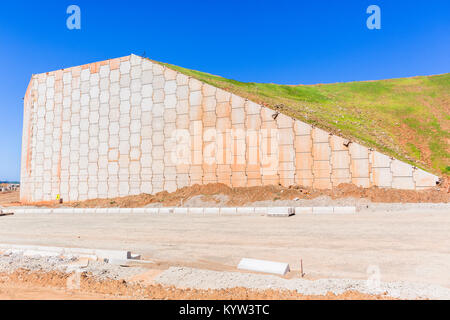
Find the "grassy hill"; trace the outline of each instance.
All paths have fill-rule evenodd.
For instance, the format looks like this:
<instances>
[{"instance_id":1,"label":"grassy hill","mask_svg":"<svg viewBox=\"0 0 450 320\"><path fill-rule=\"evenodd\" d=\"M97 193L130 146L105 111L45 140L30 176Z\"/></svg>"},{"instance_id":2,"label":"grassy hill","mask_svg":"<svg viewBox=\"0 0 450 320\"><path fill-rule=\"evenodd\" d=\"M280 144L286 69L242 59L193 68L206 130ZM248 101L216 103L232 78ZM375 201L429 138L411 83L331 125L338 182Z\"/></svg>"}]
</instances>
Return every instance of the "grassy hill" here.
<instances>
[{"instance_id":1,"label":"grassy hill","mask_svg":"<svg viewBox=\"0 0 450 320\"><path fill-rule=\"evenodd\" d=\"M296 118L385 153L439 175L450 175L450 73L440 75L372 81L310 85L282 85L262 83L246 83L223 78L219 76L162 63L168 67L207 83L226 90Z\"/></svg>"}]
</instances>

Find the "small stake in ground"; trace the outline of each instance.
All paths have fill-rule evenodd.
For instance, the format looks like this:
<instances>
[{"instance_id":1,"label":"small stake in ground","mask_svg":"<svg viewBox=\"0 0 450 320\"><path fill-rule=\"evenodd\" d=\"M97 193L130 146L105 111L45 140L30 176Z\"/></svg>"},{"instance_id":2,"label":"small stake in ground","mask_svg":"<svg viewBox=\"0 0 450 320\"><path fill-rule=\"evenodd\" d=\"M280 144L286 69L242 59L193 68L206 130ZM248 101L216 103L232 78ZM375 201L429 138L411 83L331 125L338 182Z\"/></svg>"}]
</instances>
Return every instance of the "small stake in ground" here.
<instances>
[{"instance_id":1,"label":"small stake in ground","mask_svg":"<svg viewBox=\"0 0 450 320\"><path fill-rule=\"evenodd\" d=\"M303 271L303 267L302 258L300 262L301 266L301 277L303 278L305 274Z\"/></svg>"}]
</instances>

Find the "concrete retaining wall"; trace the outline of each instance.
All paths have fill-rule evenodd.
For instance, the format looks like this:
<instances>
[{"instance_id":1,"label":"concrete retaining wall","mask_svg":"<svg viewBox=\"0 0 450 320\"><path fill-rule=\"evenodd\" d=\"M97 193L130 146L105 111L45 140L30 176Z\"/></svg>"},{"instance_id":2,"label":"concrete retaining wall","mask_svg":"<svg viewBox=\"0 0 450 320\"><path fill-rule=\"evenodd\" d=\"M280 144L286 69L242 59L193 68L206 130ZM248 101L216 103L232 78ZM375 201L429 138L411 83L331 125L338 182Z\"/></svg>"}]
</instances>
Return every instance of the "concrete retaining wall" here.
<instances>
[{"instance_id":1,"label":"concrete retaining wall","mask_svg":"<svg viewBox=\"0 0 450 320\"><path fill-rule=\"evenodd\" d=\"M224 183L230 186L257 186L273 184L310 186L321 189L328 189L343 183L351 183L365 187L375 186L418 190L435 186L438 177L355 143L348 144L346 140L257 104L137 56L124 57L37 75L33 75L25 96L21 180L21 201L53 200L59 195L66 201L112 197L169 191L195 184Z\"/></svg>"}]
</instances>

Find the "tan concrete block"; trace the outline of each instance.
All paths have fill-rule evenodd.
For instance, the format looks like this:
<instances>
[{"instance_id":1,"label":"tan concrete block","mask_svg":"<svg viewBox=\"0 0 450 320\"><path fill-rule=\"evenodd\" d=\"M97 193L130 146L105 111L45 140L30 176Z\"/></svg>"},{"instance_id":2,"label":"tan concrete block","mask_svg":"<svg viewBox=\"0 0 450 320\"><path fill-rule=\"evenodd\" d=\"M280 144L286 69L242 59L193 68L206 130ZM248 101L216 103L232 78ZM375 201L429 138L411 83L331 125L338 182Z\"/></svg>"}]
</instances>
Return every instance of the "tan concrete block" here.
<instances>
[{"instance_id":1,"label":"tan concrete block","mask_svg":"<svg viewBox=\"0 0 450 320\"><path fill-rule=\"evenodd\" d=\"M189 97L189 103L191 107L194 106L201 106L202 102L202 95L201 91L191 91Z\"/></svg>"},{"instance_id":2,"label":"tan concrete block","mask_svg":"<svg viewBox=\"0 0 450 320\"><path fill-rule=\"evenodd\" d=\"M297 170L307 170L312 171L313 165L313 161L312 154L310 153L296 153L295 161Z\"/></svg>"},{"instance_id":3,"label":"tan concrete block","mask_svg":"<svg viewBox=\"0 0 450 320\"><path fill-rule=\"evenodd\" d=\"M294 162L295 160L295 151L292 145L282 145L280 146L279 147L279 162Z\"/></svg>"},{"instance_id":4,"label":"tan concrete block","mask_svg":"<svg viewBox=\"0 0 450 320\"><path fill-rule=\"evenodd\" d=\"M439 180L440 179L436 176L431 174L420 169L416 169L413 173L413 177L415 182L416 188L419 187L434 187Z\"/></svg>"},{"instance_id":5,"label":"tan concrete block","mask_svg":"<svg viewBox=\"0 0 450 320\"><path fill-rule=\"evenodd\" d=\"M371 163L372 167L383 168L390 168L391 162L391 160L389 156L382 154L376 151L372 151L370 156L371 160Z\"/></svg>"},{"instance_id":6,"label":"tan concrete block","mask_svg":"<svg viewBox=\"0 0 450 320\"><path fill-rule=\"evenodd\" d=\"M286 128L293 128L294 122L294 121L292 118L280 113L277 117L276 119L277 125L279 129Z\"/></svg>"},{"instance_id":7,"label":"tan concrete block","mask_svg":"<svg viewBox=\"0 0 450 320\"><path fill-rule=\"evenodd\" d=\"M329 142L330 135L329 134L329 133L321 129L317 128L313 128L312 133L313 143L324 143Z\"/></svg>"},{"instance_id":8,"label":"tan concrete block","mask_svg":"<svg viewBox=\"0 0 450 320\"><path fill-rule=\"evenodd\" d=\"M315 178L326 178L331 176L331 166L329 161L314 161L313 164L313 174Z\"/></svg>"},{"instance_id":9,"label":"tan concrete block","mask_svg":"<svg viewBox=\"0 0 450 320\"><path fill-rule=\"evenodd\" d=\"M211 96L215 97L216 91L216 87L212 86L208 84L203 84L202 89L202 93L204 97L208 97Z\"/></svg>"},{"instance_id":10,"label":"tan concrete block","mask_svg":"<svg viewBox=\"0 0 450 320\"><path fill-rule=\"evenodd\" d=\"M200 105L196 106L192 106L192 104L189 111L189 117L190 121L198 121L202 120L203 112L202 108Z\"/></svg>"},{"instance_id":11,"label":"tan concrete block","mask_svg":"<svg viewBox=\"0 0 450 320\"><path fill-rule=\"evenodd\" d=\"M187 86L178 86L176 90L176 95L178 100L188 100L189 98L189 87Z\"/></svg>"},{"instance_id":12,"label":"tan concrete block","mask_svg":"<svg viewBox=\"0 0 450 320\"><path fill-rule=\"evenodd\" d=\"M244 108L232 108L231 117L233 125L234 124L244 124L245 120L245 112Z\"/></svg>"},{"instance_id":13,"label":"tan concrete block","mask_svg":"<svg viewBox=\"0 0 450 320\"><path fill-rule=\"evenodd\" d=\"M368 159L352 159L351 164L350 170L352 174L352 178L369 178L369 163Z\"/></svg>"},{"instance_id":14,"label":"tan concrete block","mask_svg":"<svg viewBox=\"0 0 450 320\"><path fill-rule=\"evenodd\" d=\"M351 161L349 153L346 149L345 151L333 151L331 155L331 161L333 170L334 169L349 169L350 167L350 163Z\"/></svg>"},{"instance_id":15,"label":"tan concrete block","mask_svg":"<svg viewBox=\"0 0 450 320\"><path fill-rule=\"evenodd\" d=\"M224 117L231 118L231 105L228 103L218 103L217 106L216 111L217 117Z\"/></svg>"},{"instance_id":16,"label":"tan concrete block","mask_svg":"<svg viewBox=\"0 0 450 320\"><path fill-rule=\"evenodd\" d=\"M278 130L278 141L279 145L289 145L293 150L294 148L295 138L294 133L292 128L282 128Z\"/></svg>"},{"instance_id":17,"label":"tan concrete block","mask_svg":"<svg viewBox=\"0 0 450 320\"><path fill-rule=\"evenodd\" d=\"M372 168L371 177L371 181L374 186L389 188L392 187L392 173L390 168Z\"/></svg>"},{"instance_id":18,"label":"tan concrete block","mask_svg":"<svg viewBox=\"0 0 450 320\"><path fill-rule=\"evenodd\" d=\"M203 123L205 127L212 127L213 129L215 128L216 120L216 116L215 112L204 112L203 115Z\"/></svg>"},{"instance_id":19,"label":"tan concrete block","mask_svg":"<svg viewBox=\"0 0 450 320\"><path fill-rule=\"evenodd\" d=\"M312 153L312 141L311 136L307 135L303 136L297 136L299 135L295 136L295 145L294 143L295 150L297 153L304 152L308 152Z\"/></svg>"},{"instance_id":20,"label":"tan concrete block","mask_svg":"<svg viewBox=\"0 0 450 320\"><path fill-rule=\"evenodd\" d=\"M224 90L218 88L216 91L216 99L218 103L228 103L229 105L231 98L231 93L228 92Z\"/></svg>"},{"instance_id":21,"label":"tan concrete block","mask_svg":"<svg viewBox=\"0 0 450 320\"><path fill-rule=\"evenodd\" d=\"M313 148L312 146L313 153L313 157L315 161L319 161L323 160L330 161L331 153L330 147L328 143L313 143Z\"/></svg>"},{"instance_id":22,"label":"tan concrete block","mask_svg":"<svg viewBox=\"0 0 450 320\"><path fill-rule=\"evenodd\" d=\"M202 87L202 82L198 80L193 78L189 78L189 87L190 91L201 91Z\"/></svg>"},{"instance_id":23,"label":"tan concrete block","mask_svg":"<svg viewBox=\"0 0 450 320\"><path fill-rule=\"evenodd\" d=\"M231 178L231 183L232 187L246 187L247 185L247 177L245 173L239 172L233 172Z\"/></svg>"},{"instance_id":24,"label":"tan concrete block","mask_svg":"<svg viewBox=\"0 0 450 320\"><path fill-rule=\"evenodd\" d=\"M331 150L334 151L348 151L348 147L347 147L344 145L348 143L348 140L340 137L338 136L333 135L331 136L330 137L330 142Z\"/></svg>"},{"instance_id":25,"label":"tan concrete block","mask_svg":"<svg viewBox=\"0 0 450 320\"><path fill-rule=\"evenodd\" d=\"M261 112L261 106L251 101L247 100L245 104L245 108L247 115L256 115L260 116Z\"/></svg>"},{"instance_id":26,"label":"tan concrete block","mask_svg":"<svg viewBox=\"0 0 450 320\"><path fill-rule=\"evenodd\" d=\"M412 166L396 159L392 161L391 166L391 170L393 174L394 177L412 177L413 173L413 169Z\"/></svg>"},{"instance_id":27,"label":"tan concrete block","mask_svg":"<svg viewBox=\"0 0 450 320\"><path fill-rule=\"evenodd\" d=\"M231 97L231 105L233 109L236 108L240 108L244 109L245 103L245 99L239 96L232 94Z\"/></svg>"},{"instance_id":28,"label":"tan concrete block","mask_svg":"<svg viewBox=\"0 0 450 320\"><path fill-rule=\"evenodd\" d=\"M261 126L261 118L259 114L250 114L252 115L247 115L247 117L245 119L245 125L248 131L250 129L253 130L259 130Z\"/></svg>"},{"instance_id":29,"label":"tan concrete block","mask_svg":"<svg viewBox=\"0 0 450 320\"><path fill-rule=\"evenodd\" d=\"M350 143L349 147L349 151L352 158L353 159L365 159L369 157L369 152L368 148L356 143Z\"/></svg>"}]
</instances>

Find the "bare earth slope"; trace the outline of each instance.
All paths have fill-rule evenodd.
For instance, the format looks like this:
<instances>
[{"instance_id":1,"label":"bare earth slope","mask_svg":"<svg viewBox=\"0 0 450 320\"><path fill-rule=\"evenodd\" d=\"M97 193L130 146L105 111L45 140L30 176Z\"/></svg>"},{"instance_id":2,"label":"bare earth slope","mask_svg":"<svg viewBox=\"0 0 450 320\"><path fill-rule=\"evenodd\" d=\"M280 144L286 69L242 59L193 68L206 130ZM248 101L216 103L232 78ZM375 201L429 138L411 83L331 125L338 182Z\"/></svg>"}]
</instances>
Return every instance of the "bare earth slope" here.
<instances>
[{"instance_id":1,"label":"bare earth slope","mask_svg":"<svg viewBox=\"0 0 450 320\"><path fill-rule=\"evenodd\" d=\"M344 137L355 140L362 144L439 175L450 175L450 73L440 75L372 81L310 85L283 85L263 83L246 83L172 65L162 64L168 67L220 88L224 89L251 100Z\"/></svg>"}]
</instances>

